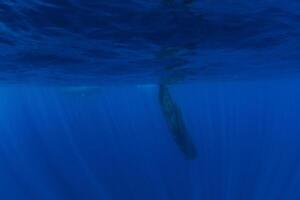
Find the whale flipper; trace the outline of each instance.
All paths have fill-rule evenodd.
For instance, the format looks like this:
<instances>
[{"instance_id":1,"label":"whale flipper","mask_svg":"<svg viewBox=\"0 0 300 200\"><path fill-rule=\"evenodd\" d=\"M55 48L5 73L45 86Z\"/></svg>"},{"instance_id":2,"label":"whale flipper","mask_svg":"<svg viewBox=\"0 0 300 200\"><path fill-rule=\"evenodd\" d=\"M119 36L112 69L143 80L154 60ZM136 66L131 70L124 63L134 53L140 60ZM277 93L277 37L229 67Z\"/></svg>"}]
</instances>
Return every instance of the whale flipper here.
<instances>
[{"instance_id":1,"label":"whale flipper","mask_svg":"<svg viewBox=\"0 0 300 200\"><path fill-rule=\"evenodd\" d=\"M191 160L196 159L197 155L197 151L195 146L189 133L188 133L183 120L182 115L180 110L176 104L173 100L168 88L166 85L160 85L159 88L159 99L161 108L169 128L176 143L178 147L184 155L186 159Z\"/></svg>"}]
</instances>

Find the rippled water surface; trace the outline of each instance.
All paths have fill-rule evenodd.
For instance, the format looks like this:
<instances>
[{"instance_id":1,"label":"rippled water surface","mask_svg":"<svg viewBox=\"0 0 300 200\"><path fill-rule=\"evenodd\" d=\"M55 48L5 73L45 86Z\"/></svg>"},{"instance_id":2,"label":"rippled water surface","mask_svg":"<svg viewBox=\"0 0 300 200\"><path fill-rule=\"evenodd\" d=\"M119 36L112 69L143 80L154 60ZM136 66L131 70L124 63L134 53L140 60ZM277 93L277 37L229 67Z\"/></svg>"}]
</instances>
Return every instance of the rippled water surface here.
<instances>
[{"instance_id":1,"label":"rippled water surface","mask_svg":"<svg viewBox=\"0 0 300 200\"><path fill-rule=\"evenodd\" d=\"M79 84L111 82L158 82L162 80L174 81L191 80L201 80L215 78L229 78L240 79L257 77L290 76L299 74L300 26L300 3L296 0L225 0L221 1L213 0L155 0L151 1L137 0L111 0L107 1L91 0L1 0L0 5L0 78L5 82L32 82Z\"/></svg>"}]
</instances>

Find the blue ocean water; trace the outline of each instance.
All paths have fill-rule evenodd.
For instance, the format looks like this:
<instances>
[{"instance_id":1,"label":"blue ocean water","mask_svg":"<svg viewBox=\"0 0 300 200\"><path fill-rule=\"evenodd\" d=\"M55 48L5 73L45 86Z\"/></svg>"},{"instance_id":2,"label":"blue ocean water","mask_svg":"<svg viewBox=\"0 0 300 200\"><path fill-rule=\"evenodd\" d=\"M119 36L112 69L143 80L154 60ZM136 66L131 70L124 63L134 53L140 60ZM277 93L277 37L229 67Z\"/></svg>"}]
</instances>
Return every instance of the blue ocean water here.
<instances>
[{"instance_id":1,"label":"blue ocean water","mask_svg":"<svg viewBox=\"0 0 300 200\"><path fill-rule=\"evenodd\" d=\"M166 200L300 200L300 125L298 121L300 113L300 20L300 2L293 0L154 0L150 1L138 0L0 0L0 199L9 200L83 200L105 199L112 200Z\"/></svg>"}]
</instances>

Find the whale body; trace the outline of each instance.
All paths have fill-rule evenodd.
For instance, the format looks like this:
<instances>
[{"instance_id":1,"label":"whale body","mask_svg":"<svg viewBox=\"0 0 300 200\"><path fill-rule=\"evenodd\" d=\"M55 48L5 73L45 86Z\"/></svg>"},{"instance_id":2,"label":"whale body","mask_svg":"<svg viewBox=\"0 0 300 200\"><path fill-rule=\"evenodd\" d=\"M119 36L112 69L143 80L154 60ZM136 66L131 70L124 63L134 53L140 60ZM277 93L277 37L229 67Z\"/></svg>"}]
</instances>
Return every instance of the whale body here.
<instances>
[{"instance_id":1,"label":"whale body","mask_svg":"<svg viewBox=\"0 0 300 200\"><path fill-rule=\"evenodd\" d=\"M184 155L186 159L191 160L196 159L197 155L197 151L192 139L185 126L180 109L179 108L173 100L168 88L166 85L160 85L159 88L159 98L161 109L165 118L173 138L174 138L175 142L180 150Z\"/></svg>"}]
</instances>

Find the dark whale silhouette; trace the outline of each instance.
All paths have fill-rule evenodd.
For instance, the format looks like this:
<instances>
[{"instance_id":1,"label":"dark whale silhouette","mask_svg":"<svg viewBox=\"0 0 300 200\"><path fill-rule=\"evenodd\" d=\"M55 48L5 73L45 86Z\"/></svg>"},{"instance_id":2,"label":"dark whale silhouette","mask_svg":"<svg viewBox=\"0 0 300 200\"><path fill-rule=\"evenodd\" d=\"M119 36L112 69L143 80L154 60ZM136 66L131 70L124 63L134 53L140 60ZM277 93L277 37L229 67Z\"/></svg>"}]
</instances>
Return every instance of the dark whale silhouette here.
<instances>
[{"instance_id":1,"label":"dark whale silhouette","mask_svg":"<svg viewBox=\"0 0 300 200\"><path fill-rule=\"evenodd\" d=\"M167 86L161 84L159 87L159 97L160 105L168 126L176 143L178 147L184 155L186 159L191 160L196 159L197 155L197 151L191 137L187 131L182 116L181 112L179 108L173 100L171 95Z\"/></svg>"}]
</instances>

